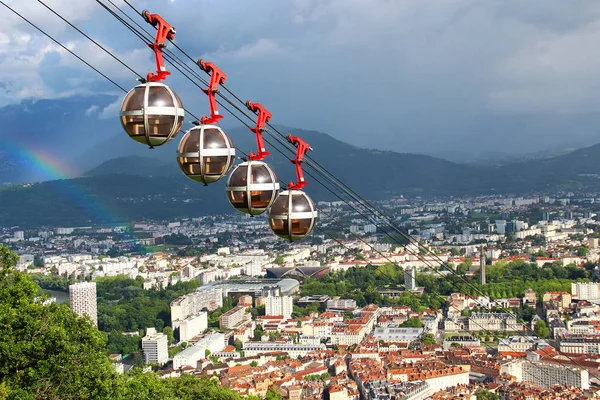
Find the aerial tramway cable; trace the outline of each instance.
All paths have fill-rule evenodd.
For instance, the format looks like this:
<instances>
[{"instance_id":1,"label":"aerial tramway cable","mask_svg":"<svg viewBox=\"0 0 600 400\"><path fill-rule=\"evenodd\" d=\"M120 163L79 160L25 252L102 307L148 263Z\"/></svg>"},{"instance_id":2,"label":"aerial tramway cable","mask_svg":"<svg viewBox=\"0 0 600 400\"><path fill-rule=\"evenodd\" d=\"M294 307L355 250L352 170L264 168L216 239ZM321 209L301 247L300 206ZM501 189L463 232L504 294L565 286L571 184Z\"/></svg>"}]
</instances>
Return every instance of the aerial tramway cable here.
<instances>
[{"instance_id":1,"label":"aerial tramway cable","mask_svg":"<svg viewBox=\"0 0 600 400\"><path fill-rule=\"evenodd\" d=\"M126 90L114 81L94 67L86 61L84 60L72 51L67 48L58 41L49 35L41 29L32 23L20 14L6 4L2 1L0 0L0 3L27 22L46 36L52 40L66 50L71 54L81 61L96 72L112 83L119 88L125 92L126 92ZM358 211L351 203L346 200L342 199L339 195L337 197L339 198L346 204L358 212ZM229 110L227 109L225 109L229 112L241 122L247 125L247 124L242 121L242 120ZM94 42L100 47L103 47L101 46L86 35L85 34L83 35ZM428 260L422 260L425 264L429 265L430 264L426 261ZM139 74L138 74L130 68L127 69L129 69L137 75L140 76ZM318 182L320 183L327 188L327 186L319 181ZM331 176L337 180L337 178L331 174ZM349 189L343 182L339 181L340 182ZM72 27L76 29L73 25L69 23ZM334 239L336 242L340 243L338 240ZM375 207L369 204L369 206L374 208ZM81 33L83 34L78 28L77 30ZM283 154L278 148L277 149L278 151ZM65 20L61 17L65 22L69 22ZM288 150L287 146L283 146ZM577 364L578 363L574 360L571 361L573 361ZM393 264L397 266L398 265L392 262ZM385 218L386 217L387 218L388 217L383 214ZM104 51L108 52L107 50L103 48L105 50ZM390 259L386 257L389 260L387 261L391 261ZM51 8L50 10L54 12ZM375 209L378 213L379 211ZM361 214L362 215L363 214L359 212L359 214ZM466 282L464 282L468 284L470 283ZM58 13L57 16L60 16ZM364 206L364 203L361 204ZM404 233L400 231L402 234ZM438 272L436 271L434 270L434 272ZM49 8L48 6L45 7ZM180 71L180 72L184 73L181 71ZM273 146L273 147L277 148L274 146ZM380 252L379 252L380 254L382 253ZM442 261L441 261L442 263L444 262Z\"/></svg>"},{"instance_id":2,"label":"aerial tramway cable","mask_svg":"<svg viewBox=\"0 0 600 400\"><path fill-rule=\"evenodd\" d=\"M387 225L399 234L409 242L428 253L439 262L439 266L444 268L476 293L484 295L480 290L453 270L430 249L421 245L420 243L397 227L389 217L380 211L346 185L346 184L310 157L306 157L313 162L319 167L315 167L309 162L307 165L337 186L343 192L354 200L368 212L375 214L375 218L382 218L387 221ZM381 223L377 219L373 220L368 218L347 200L343 199L337 194L332 192L339 198L365 218L380 227ZM410 253L436 272L429 260L423 259L419 253ZM243 110L236 106L226 97L219 93L221 97L245 116L251 119ZM384 233L399 245L403 246L403 243L397 241L397 239L390 235L388 231L384 229ZM243 101L223 84L223 88L240 102ZM175 47L193 61L194 60L177 45L173 43ZM201 82L206 83L196 72L190 69L193 75L199 78ZM280 132L269 123L267 123L271 128L281 136L284 136ZM137 9L130 4L127 0L123 1L137 13ZM173 57L177 59L176 63L182 65L181 60L171 52L170 52ZM281 146L291 152L293 151L284 144ZM506 308L498 307L501 311L510 312ZM281 144L283 143L274 135L271 135ZM316 181L325 187L329 189L326 184ZM184 73L189 80L194 81L191 78ZM112 1L108 0L113 5ZM312 174L306 173L310 176ZM123 14L123 11L119 9Z\"/></svg>"}]
</instances>

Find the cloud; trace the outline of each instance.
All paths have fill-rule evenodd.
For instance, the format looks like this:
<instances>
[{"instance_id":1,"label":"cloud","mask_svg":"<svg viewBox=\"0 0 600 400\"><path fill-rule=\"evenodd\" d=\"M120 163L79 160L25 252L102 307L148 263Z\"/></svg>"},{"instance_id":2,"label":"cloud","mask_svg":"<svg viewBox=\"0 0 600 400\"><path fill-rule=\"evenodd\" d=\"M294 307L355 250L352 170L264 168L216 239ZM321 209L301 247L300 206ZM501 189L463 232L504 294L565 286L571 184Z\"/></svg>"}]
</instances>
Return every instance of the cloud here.
<instances>
[{"instance_id":1,"label":"cloud","mask_svg":"<svg viewBox=\"0 0 600 400\"><path fill-rule=\"evenodd\" d=\"M276 58L288 56L288 52L279 45L274 39L261 38L252 43L246 44L232 50L227 50L223 48L211 54L206 55L207 58L215 58L231 60L238 62L248 62L258 60L266 60L271 61Z\"/></svg>"},{"instance_id":2,"label":"cloud","mask_svg":"<svg viewBox=\"0 0 600 400\"><path fill-rule=\"evenodd\" d=\"M98 114L98 118L103 119L118 119L124 97L125 96L121 96L115 101L102 109Z\"/></svg>"},{"instance_id":3,"label":"cloud","mask_svg":"<svg viewBox=\"0 0 600 400\"><path fill-rule=\"evenodd\" d=\"M217 0L180 0L176 1L142 0L133 3L137 8L159 13L177 28L176 41L190 56L216 62L228 75L227 85L243 98L256 99L273 111L275 123L319 129L359 145L420 152L428 146L460 147L460 143L477 143L498 133L485 127L485 120L516 114L534 114L540 117L595 111L600 107L597 94L600 83L600 56L595 47L600 37L600 3L553 0L506 0L501 2L473 0L266 0L259 2L232 0L226 8ZM0 105L18 102L26 97L51 98L76 93L114 93L115 88L73 57L10 14L0 37L0 66L5 74L0 92ZM143 76L155 68L151 50L92 0L47 0L52 7L77 24ZM33 0L10 2L15 7L127 89L136 84L134 75ZM205 113L205 96L172 66L168 83L195 113ZM114 117L120 106L120 100L98 112L100 118ZM153 29L126 7L122 8L147 29Z\"/></svg>"},{"instance_id":4,"label":"cloud","mask_svg":"<svg viewBox=\"0 0 600 400\"><path fill-rule=\"evenodd\" d=\"M99 108L97 105L92 105L85 111L85 115L87 116L91 116L94 115L98 112Z\"/></svg>"}]
</instances>

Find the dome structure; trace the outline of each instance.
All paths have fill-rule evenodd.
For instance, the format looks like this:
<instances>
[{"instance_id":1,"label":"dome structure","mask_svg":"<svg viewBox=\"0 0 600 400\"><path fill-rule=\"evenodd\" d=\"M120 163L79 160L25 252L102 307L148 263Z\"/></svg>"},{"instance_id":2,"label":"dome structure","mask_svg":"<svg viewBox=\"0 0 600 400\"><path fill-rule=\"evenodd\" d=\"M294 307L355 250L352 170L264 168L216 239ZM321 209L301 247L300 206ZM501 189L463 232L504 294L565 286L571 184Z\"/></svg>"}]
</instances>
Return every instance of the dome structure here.
<instances>
[{"instance_id":1,"label":"dome structure","mask_svg":"<svg viewBox=\"0 0 600 400\"><path fill-rule=\"evenodd\" d=\"M122 126L130 137L137 142L149 145L150 147L159 146L173 139L178 133L184 121L184 110L181 100L177 94L166 85L158 82L147 82L133 88L126 96L122 104L120 114Z\"/></svg>"},{"instance_id":2,"label":"dome structure","mask_svg":"<svg viewBox=\"0 0 600 400\"><path fill-rule=\"evenodd\" d=\"M312 200L301 190L287 190L282 192L272 205L269 211L269 224L273 232L280 237L291 241L300 240L309 235L315 226L318 214L315 206Z\"/></svg>"},{"instance_id":3,"label":"dome structure","mask_svg":"<svg viewBox=\"0 0 600 400\"><path fill-rule=\"evenodd\" d=\"M230 138L219 126L215 125L200 124L187 131L179 144L177 158L179 166L186 176L195 181L202 182L206 185L217 181L229 173L235 162L235 148Z\"/></svg>"},{"instance_id":4,"label":"dome structure","mask_svg":"<svg viewBox=\"0 0 600 400\"><path fill-rule=\"evenodd\" d=\"M275 173L264 161L250 160L237 165L228 178L226 190L228 199L234 208L241 212L253 215L258 215L263 213L271 206L278 196L280 187L278 179Z\"/></svg>"}]
</instances>

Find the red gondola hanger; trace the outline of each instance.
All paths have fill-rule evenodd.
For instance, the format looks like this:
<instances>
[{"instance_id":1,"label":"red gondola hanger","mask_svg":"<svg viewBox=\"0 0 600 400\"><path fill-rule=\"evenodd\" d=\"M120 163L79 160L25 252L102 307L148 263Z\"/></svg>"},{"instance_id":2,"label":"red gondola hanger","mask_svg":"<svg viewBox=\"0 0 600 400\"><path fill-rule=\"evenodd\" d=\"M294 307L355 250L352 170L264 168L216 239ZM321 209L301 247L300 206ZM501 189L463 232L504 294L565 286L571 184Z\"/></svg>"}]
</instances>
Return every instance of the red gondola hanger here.
<instances>
[{"instance_id":1,"label":"red gondola hanger","mask_svg":"<svg viewBox=\"0 0 600 400\"><path fill-rule=\"evenodd\" d=\"M265 148L264 141L262 135L264 128L265 124L271 119L272 115L268 110L258 103L253 103L248 99L245 104L250 111L257 114L256 127L254 128L250 128L251 131L255 133L257 142L257 153L249 153L247 157L251 160L258 161L264 160L265 157L270 154Z\"/></svg>"},{"instance_id":2,"label":"red gondola hanger","mask_svg":"<svg viewBox=\"0 0 600 400\"><path fill-rule=\"evenodd\" d=\"M279 182L277 177L273 170L263 161L266 156L270 154L265 147L262 135L265 125L273 115L260 104L247 101L246 106L253 112L258 114L255 128L250 128L251 131L255 133L257 142L257 153L248 153L248 160L237 165L230 175L226 187L227 195L228 199L234 208L241 212L254 216L262 213L269 209L279 194Z\"/></svg>"},{"instance_id":3,"label":"red gondola hanger","mask_svg":"<svg viewBox=\"0 0 600 400\"><path fill-rule=\"evenodd\" d=\"M303 158L306 152L313 149L305 141L298 136L293 136L289 133L286 137L287 141L297 147L295 159L290 160L295 166L296 171L297 183L290 182L287 187L291 190L302 190L304 186L309 183L304 179L302 168Z\"/></svg>"},{"instance_id":4,"label":"red gondola hanger","mask_svg":"<svg viewBox=\"0 0 600 400\"><path fill-rule=\"evenodd\" d=\"M157 73L148 73L146 79L139 79L143 82L130 91L123 100L120 114L122 126L130 137L134 140L147 145L151 148L164 144L176 137L183 123L185 111L181 100L173 90L160 81L164 81L170 73L166 70L161 50L166 46L164 41L173 39L175 34L175 28L170 25L159 14L151 14L145 9L141 14L146 21L157 28L157 32L154 42L147 44L155 53Z\"/></svg>"},{"instance_id":5,"label":"red gondola hanger","mask_svg":"<svg viewBox=\"0 0 600 400\"><path fill-rule=\"evenodd\" d=\"M226 81L226 75L215 64L198 59L197 63L200 68L211 75L207 89L201 89L207 95L209 100L210 116L202 116L199 122L195 122L195 126L186 132L182 139L178 148L177 160L183 173L191 179L206 184L215 182L227 175L235 163L235 147L229 136L217 124L222 117L219 113L215 96L218 91L218 86Z\"/></svg>"},{"instance_id":6,"label":"red gondola hanger","mask_svg":"<svg viewBox=\"0 0 600 400\"><path fill-rule=\"evenodd\" d=\"M198 66L204 71L210 74L210 80L207 89L201 89L209 97L210 117L202 116L200 122L203 124L216 124L223 116L219 114L217 103L215 96L219 91L218 87L226 81L227 75L213 63L209 62L204 62L201 58L197 62Z\"/></svg>"},{"instance_id":7,"label":"red gondola hanger","mask_svg":"<svg viewBox=\"0 0 600 400\"><path fill-rule=\"evenodd\" d=\"M163 81L171 73L166 70L162 53L162 49L166 47L165 40L173 40L177 30L158 14L152 14L147 10L143 10L141 14L142 16L148 23L157 28L157 30L154 42L147 44L154 52L155 56L157 73L148 73L146 80L150 82Z\"/></svg>"}]
</instances>

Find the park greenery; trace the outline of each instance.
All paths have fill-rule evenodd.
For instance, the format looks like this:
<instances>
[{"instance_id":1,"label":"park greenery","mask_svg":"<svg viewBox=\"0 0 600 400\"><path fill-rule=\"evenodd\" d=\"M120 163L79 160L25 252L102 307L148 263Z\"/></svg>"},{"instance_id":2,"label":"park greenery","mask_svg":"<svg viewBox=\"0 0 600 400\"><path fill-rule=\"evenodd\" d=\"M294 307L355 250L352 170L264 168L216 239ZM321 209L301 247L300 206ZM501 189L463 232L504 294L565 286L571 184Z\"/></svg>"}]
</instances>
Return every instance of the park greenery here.
<instances>
[{"instance_id":1,"label":"park greenery","mask_svg":"<svg viewBox=\"0 0 600 400\"><path fill-rule=\"evenodd\" d=\"M101 332L86 318L80 318L69 310L67 305L54 303L42 305L43 291L27 274L14 270L17 257L4 246L0 246L0 323L3 327L0 333L0 398L10 400L23 399L40 400L103 399L130 400L207 400L242 399L239 395L227 388L221 387L218 381L186 375L179 378L160 379L156 373L142 373L138 367L123 375L116 374L106 354L106 335Z\"/></svg>"},{"instance_id":2,"label":"park greenery","mask_svg":"<svg viewBox=\"0 0 600 400\"><path fill-rule=\"evenodd\" d=\"M394 298L380 295L380 291L399 288L404 282L403 270L399 266L389 263L379 266L369 265L363 268L354 267L344 271L329 274L319 279L307 278L302 287L301 295L312 295L321 294L354 299L360 307L370 303L382 305L407 305L418 311L428 308L439 309L443 306L445 297L456 292L474 296L485 295L493 299L517 297L522 297L526 289L533 289L539 298L547 291L570 291L571 282L589 280L590 271L573 265L563 266L559 263L546 264L540 268L536 264L518 260L509 262L501 261L486 267L487 285L479 285L479 274L468 276L463 273L469 270L470 260L458 265L455 272L452 266L435 266L436 270L418 273L416 277L416 284L424 288L424 295L407 292L401 292Z\"/></svg>"},{"instance_id":3,"label":"park greenery","mask_svg":"<svg viewBox=\"0 0 600 400\"><path fill-rule=\"evenodd\" d=\"M107 353L129 355L138 351L141 347L141 338L145 333L146 327L154 327L166 334L171 344L174 340L173 331L170 327L170 303L178 297L194 290L200 284L196 281L180 282L161 290L143 290L143 277L132 279L124 276L98 278L96 281L98 310L98 328L107 334ZM72 282L65 278L54 276L32 275L32 277L42 289L65 291ZM124 331L131 335L123 335ZM218 315L216 321L218 327Z\"/></svg>"}]
</instances>

